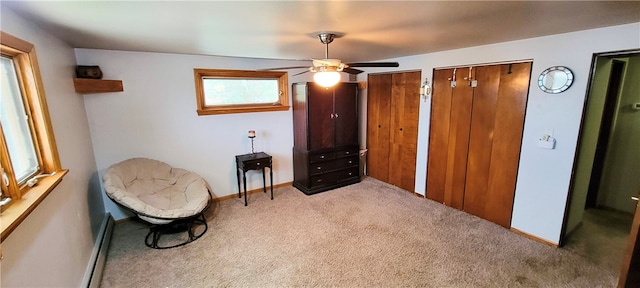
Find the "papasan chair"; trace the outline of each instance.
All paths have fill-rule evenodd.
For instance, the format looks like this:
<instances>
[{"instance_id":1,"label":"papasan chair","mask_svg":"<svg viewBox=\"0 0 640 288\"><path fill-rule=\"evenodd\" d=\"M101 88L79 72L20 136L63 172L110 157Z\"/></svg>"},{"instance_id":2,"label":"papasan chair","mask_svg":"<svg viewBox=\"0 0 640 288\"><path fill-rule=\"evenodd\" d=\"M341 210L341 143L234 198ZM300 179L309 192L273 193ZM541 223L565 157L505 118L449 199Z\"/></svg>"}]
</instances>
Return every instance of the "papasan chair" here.
<instances>
[{"instance_id":1,"label":"papasan chair","mask_svg":"<svg viewBox=\"0 0 640 288\"><path fill-rule=\"evenodd\" d=\"M206 181L199 175L184 169L174 168L164 162L145 158L133 158L112 165L103 176L104 186L107 196L115 202L131 211L139 218L151 224L145 240L146 246L156 249L163 249L172 248L188 244L204 235L208 228L204 213L212 201L211 191ZM159 244L162 235L186 232L187 236L185 241L171 241L170 245Z\"/></svg>"}]
</instances>

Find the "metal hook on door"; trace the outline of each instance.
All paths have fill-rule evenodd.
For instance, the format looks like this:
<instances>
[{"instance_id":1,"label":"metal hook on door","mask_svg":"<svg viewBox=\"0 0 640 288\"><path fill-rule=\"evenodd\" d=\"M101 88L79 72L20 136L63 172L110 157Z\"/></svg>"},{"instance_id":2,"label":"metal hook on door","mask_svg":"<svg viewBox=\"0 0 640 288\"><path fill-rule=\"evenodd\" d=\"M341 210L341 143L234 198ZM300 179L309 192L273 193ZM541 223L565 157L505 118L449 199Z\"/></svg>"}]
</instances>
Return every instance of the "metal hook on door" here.
<instances>
[{"instance_id":1,"label":"metal hook on door","mask_svg":"<svg viewBox=\"0 0 640 288\"><path fill-rule=\"evenodd\" d=\"M471 66L470 65L468 72L468 76L464 78L467 82L468 86L473 87L477 87L477 80L474 80L472 76L472 71L473 67Z\"/></svg>"},{"instance_id":2,"label":"metal hook on door","mask_svg":"<svg viewBox=\"0 0 640 288\"><path fill-rule=\"evenodd\" d=\"M456 87L456 74L457 68L455 68L454 67L453 72L452 78L447 79L451 81L451 87L454 88Z\"/></svg>"}]
</instances>

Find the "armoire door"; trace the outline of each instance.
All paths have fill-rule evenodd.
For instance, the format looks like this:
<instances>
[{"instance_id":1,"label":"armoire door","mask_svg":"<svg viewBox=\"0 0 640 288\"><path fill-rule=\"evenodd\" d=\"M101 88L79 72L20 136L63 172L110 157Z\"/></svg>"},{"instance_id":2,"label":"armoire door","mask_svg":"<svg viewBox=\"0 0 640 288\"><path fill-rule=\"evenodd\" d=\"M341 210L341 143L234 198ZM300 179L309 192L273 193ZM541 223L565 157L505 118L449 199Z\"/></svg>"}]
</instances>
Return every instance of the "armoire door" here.
<instances>
[{"instance_id":1,"label":"armoire door","mask_svg":"<svg viewBox=\"0 0 640 288\"><path fill-rule=\"evenodd\" d=\"M330 148L334 147L335 136L333 126L333 113L334 109L333 96L333 88L328 89L313 83L309 83L307 87L308 90L307 95L307 102L308 107L313 107L313 109L308 109L308 130L314 133L308 133L308 150L315 150L325 148Z\"/></svg>"},{"instance_id":2,"label":"armoire door","mask_svg":"<svg viewBox=\"0 0 640 288\"><path fill-rule=\"evenodd\" d=\"M467 67L452 69L435 70L432 100L432 108L427 181L427 198L437 201L509 228L511 217L517 172L531 68L531 62L521 63ZM455 80L455 85L450 84Z\"/></svg>"},{"instance_id":3,"label":"armoire door","mask_svg":"<svg viewBox=\"0 0 640 288\"><path fill-rule=\"evenodd\" d=\"M367 113L368 118L367 131L368 152L367 167L369 176L413 192L415 188L415 175L418 123L420 99L419 92L421 77L421 71L369 75L368 82L368 90Z\"/></svg>"},{"instance_id":4,"label":"armoire door","mask_svg":"<svg viewBox=\"0 0 640 288\"><path fill-rule=\"evenodd\" d=\"M359 141L358 116L358 93L356 84L339 84L335 86L334 100L334 113L333 117L335 132L335 146L337 147L353 145L358 145Z\"/></svg>"}]
</instances>

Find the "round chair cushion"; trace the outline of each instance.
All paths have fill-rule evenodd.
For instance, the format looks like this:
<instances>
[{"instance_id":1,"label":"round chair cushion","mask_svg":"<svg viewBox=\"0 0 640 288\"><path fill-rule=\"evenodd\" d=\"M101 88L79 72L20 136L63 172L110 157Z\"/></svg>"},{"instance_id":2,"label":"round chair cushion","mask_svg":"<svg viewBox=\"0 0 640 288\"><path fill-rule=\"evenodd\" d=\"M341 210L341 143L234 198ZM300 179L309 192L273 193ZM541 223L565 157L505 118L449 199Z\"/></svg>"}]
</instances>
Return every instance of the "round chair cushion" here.
<instances>
[{"instance_id":1,"label":"round chair cushion","mask_svg":"<svg viewBox=\"0 0 640 288\"><path fill-rule=\"evenodd\" d=\"M197 174L184 169L174 168L163 162L145 158L133 158L114 164L108 169L103 177L105 190L109 198L130 209L141 219L154 224L166 224L181 218L191 217L200 214L208 205L211 198L206 181Z\"/></svg>"}]
</instances>

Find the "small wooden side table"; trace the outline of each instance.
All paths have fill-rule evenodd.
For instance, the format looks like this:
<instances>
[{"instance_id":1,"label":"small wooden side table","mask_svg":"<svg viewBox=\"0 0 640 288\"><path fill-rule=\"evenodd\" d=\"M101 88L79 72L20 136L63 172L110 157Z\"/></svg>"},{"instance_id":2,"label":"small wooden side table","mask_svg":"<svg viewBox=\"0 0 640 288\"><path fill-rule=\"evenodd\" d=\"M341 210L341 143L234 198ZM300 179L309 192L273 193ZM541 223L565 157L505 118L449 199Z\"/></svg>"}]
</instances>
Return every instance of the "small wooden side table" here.
<instances>
[{"instance_id":1,"label":"small wooden side table","mask_svg":"<svg viewBox=\"0 0 640 288\"><path fill-rule=\"evenodd\" d=\"M265 168L268 167L270 172L271 196L271 200L273 200L273 183L272 160L272 156L269 155L263 152L258 152L256 153L252 153L241 155L236 155L235 158L236 158L238 190L239 199L241 198L240 175L240 170L242 170L242 178L244 189L245 206L247 206L247 193L246 176L246 172L250 170L262 170L263 182L263 190L266 194L266 185Z\"/></svg>"}]
</instances>

